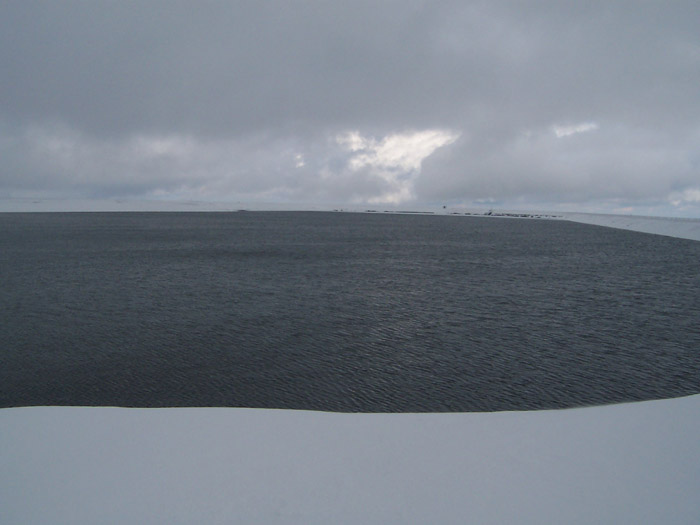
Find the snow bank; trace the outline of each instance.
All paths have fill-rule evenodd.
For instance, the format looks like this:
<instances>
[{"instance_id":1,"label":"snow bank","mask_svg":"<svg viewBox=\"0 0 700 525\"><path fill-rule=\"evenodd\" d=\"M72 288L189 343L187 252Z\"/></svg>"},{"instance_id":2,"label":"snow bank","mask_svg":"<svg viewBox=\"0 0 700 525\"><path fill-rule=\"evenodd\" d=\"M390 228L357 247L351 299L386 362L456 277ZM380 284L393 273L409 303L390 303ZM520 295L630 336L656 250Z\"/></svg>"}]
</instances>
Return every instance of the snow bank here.
<instances>
[{"instance_id":1,"label":"snow bank","mask_svg":"<svg viewBox=\"0 0 700 525\"><path fill-rule=\"evenodd\" d=\"M565 219L577 222L649 233L695 240L700 240L700 219L650 217L594 214L567 213L563 215Z\"/></svg>"},{"instance_id":2,"label":"snow bank","mask_svg":"<svg viewBox=\"0 0 700 525\"><path fill-rule=\"evenodd\" d=\"M0 523L18 523L449 523L700 523L700 395L680 399L557 411L456 414L342 414L250 409L143 409L43 407L0 410Z\"/></svg>"}]
</instances>

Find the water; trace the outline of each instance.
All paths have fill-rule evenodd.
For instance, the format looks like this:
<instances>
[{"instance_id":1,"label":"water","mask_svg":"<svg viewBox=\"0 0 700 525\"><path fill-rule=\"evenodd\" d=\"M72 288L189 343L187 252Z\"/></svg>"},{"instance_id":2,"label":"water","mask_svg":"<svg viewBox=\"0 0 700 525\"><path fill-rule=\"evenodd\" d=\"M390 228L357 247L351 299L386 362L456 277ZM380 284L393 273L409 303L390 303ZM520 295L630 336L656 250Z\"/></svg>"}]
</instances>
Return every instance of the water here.
<instances>
[{"instance_id":1,"label":"water","mask_svg":"<svg viewBox=\"0 0 700 525\"><path fill-rule=\"evenodd\" d=\"M700 393L700 243L684 240L560 221L514 220L493 218L329 213L246 212L236 213L0 214L0 406L56 405L181 406L234 406L376 412L475 411L557 408Z\"/></svg>"}]
</instances>

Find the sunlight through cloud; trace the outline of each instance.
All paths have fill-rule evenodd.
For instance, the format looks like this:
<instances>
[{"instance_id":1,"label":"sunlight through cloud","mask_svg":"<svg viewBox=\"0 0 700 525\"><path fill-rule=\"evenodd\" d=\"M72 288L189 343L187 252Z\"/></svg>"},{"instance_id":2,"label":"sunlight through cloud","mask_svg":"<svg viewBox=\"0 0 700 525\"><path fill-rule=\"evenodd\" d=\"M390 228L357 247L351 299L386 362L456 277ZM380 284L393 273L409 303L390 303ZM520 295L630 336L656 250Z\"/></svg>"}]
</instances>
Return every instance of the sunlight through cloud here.
<instances>
[{"instance_id":1,"label":"sunlight through cloud","mask_svg":"<svg viewBox=\"0 0 700 525\"><path fill-rule=\"evenodd\" d=\"M416 132L390 134L379 140L371 137L366 137L356 131L350 131L336 136L336 142L351 154L347 162L351 171L367 170L374 176L383 180L390 186L391 190L370 199L369 202L376 203L384 202L396 204L410 200L414 197L413 186L415 178L420 172L422 162L436 150L453 143L461 135L457 132L449 130L430 129Z\"/></svg>"},{"instance_id":2,"label":"sunlight through cloud","mask_svg":"<svg viewBox=\"0 0 700 525\"><path fill-rule=\"evenodd\" d=\"M598 130L599 126L596 122L585 122L576 125L564 126L560 126L556 125L552 126L552 129L557 138L561 138L573 135L575 134Z\"/></svg>"}]
</instances>

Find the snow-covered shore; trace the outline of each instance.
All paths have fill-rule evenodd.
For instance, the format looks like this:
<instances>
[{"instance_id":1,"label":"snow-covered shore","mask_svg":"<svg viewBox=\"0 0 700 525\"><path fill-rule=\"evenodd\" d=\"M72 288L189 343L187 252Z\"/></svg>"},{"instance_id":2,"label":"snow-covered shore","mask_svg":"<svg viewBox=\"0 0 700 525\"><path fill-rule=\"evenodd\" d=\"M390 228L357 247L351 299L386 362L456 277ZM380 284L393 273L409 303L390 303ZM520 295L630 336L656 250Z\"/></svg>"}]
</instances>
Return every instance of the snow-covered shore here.
<instances>
[{"instance_id":1,"label":"snow-covered shore","mask_svg":"<svg viewBox=\"0 0 700 525\"><path fill-rule=\"evenodd\" d=\"M0 410L0 522L9 524L154 523L696 523L700 522L700 395L677 399L557 411L456 414L342 414L250 409L142 409L45 407Z\"/></svg>"},{"instance_id":2,"label":"snow-covered shore","mask_svg":"<svg viewBox=\"0 0 700 525\"><path fill-rule=\"evenodd\" d=\"M589 224L630 230L700 241L700 219L653 217L574 213L565 213L562 217L568 220Z\"/></svg>"},{"instance_id":3,"label":"snow-covered shore","mask_svg":"<svg viewBox=\"0 0 700 525\"><path fill-rule=\"evenodd\" d=\"M51 407L0 409L0 524L167 523L700 523L700 395L677 399L557 411L456 414L339 414L296 411L240 409L142 409ZM697 221L566 214L566 219L700 240Z\"/></svg>"}]
</instances>

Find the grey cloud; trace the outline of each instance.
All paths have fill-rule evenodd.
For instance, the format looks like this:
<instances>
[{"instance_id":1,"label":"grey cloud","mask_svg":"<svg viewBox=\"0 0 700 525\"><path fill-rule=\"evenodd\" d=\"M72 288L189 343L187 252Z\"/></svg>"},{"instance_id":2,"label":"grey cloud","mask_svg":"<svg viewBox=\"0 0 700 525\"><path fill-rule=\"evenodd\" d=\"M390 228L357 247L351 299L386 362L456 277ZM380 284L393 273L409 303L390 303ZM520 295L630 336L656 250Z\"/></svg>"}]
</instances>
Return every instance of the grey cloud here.
<instances>
[{"instance_id":1,"label":"grey cloud","mask_svg":"<svg viewBox=\"0 0 700 525\"><path fill-rule=\"evenodd\" d=\"M379 139L393 133L440 128L462 134L462 139L431 154L415 184L418 199L566 200L572 202L612 198L666 200L668 193L700 189L697 154L700 125L700 34L697 30L700 8L698 2L503 2L419 1L297 2L287 1L189 2L155 1L144 2L7 2L0 5L0 123L4 152L0 163L2 192L37 190L141 194L201 192L308 200L368 200L387 191L386 184L370 172L347 172L346 155L330 139L339 133L356 130ZM60 130L86 146L80 164L68 167L28 150L27 129ZM139 137L192 137L195 145L190 158L149 160L125 154L125 147ZM596 121L599 130L558 140L546 132L554 125L574 125ZM298 169L292 159L301 152L306 162ZM535 134L528 143L522 137L528 132Z\"/></svg>"},{"instance_id":2,"label":"grey cloud","mask_svg":"<svg viewBox=\"0 0 700 525\"><path fill-rule=\"evenodd\" d=\"M514 199L525 197L531 201L550 202L562 201L573 203L601 199L626 199L630 201L656 198L664 201L671 192L699 185L698 164L691 153L700 149L698 137L669 136L657 130L644 130L615 127L609 128L604 124L598 129L557 138L551 127L515 134L492 147L484 146L478 141L470 142L467 138L457 147L437 152L425 161L417 187L419 198L430 201L451 200L473 201L487 199Z\"/></svg>"},{"instance_id":3,"label":"grey cloud","mask_svg":"<svg viewBox=\"0 0 700 525\"><path fill-rule=\"evenodd\" d=\"M191 198L213 200L224 198L281 200L362 201L389 190L389 185L369 169L353 170L348 165L351 154L334 141L323 137L305 141L262 135L228 139L173 135L167 136L139 135L117 140L91 137L61 126L28 128L18 135L0 132L0 154L7 169L0 171L0 197L25 196L48 196L46 192L73 193L78 197L110 198Z\"/></svg>"},{"instance_id":4,"label":"grey cloud","mask_svg":"<svg viewBox=\"0 0 700 525\"><path fill-rule=\"evenodd\" d=\"M227 134L261 129L366 126L382 129L440 126L454 127L466 119L535 124L544 120L599 118L601 112L623 118L660 120L698 118L695 87L700 81L697 30L698 3L666 5L646 3L592 3L586 8L548 4L546 9L486 3L358 2L347 3L281 2L186 3L178 2L114 2L108 3L26 2L5 4L2 20L2 106L7 116L20 120L54 118L91 133L171 130Z\"/></svg>"}]
</instances>

